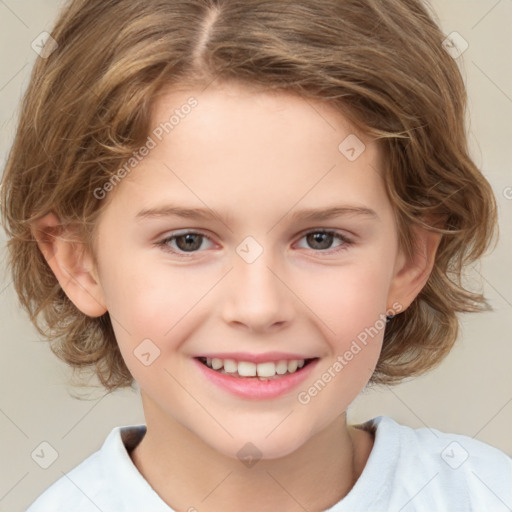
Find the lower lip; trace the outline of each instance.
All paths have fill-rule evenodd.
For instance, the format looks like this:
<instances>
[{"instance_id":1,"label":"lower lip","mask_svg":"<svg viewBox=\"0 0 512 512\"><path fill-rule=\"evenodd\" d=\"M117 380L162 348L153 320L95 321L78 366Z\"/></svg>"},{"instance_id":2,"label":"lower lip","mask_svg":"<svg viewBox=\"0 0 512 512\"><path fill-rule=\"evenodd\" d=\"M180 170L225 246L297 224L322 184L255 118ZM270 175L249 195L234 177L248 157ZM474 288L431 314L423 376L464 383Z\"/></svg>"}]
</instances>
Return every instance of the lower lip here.
<instances>
[{"instance_id":1,"label":"lower lip","mask_svg":"<svg viewBox=\"0 0 512 512\"><path fill-rule=\"evenodd\" d=\"M262 400L275 398L285 394L298 386L309 376L320 359L315 359L298 371L292 374L272 380L267 380L261 381L256 378L233 377L213 370L194 358L193 360L205 377L221 388L239 397L250 399L258 399Z\"/></svg>"}]
</instances>

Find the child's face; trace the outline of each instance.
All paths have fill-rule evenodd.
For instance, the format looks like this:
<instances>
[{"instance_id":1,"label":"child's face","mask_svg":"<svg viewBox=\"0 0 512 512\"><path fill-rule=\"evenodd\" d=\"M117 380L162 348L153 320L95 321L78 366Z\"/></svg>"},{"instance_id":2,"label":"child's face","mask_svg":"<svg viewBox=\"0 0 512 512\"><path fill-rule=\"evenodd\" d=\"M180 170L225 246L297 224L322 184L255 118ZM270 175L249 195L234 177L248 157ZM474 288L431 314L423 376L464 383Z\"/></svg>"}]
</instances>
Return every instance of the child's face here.
<instances>
[{"instance_id":1,"label":"child's face","mask_svg":"<svg viewBox=\"0 0 512 512\"><path fill-rule=\"evenodd\" d=\"M367 384L378 360L383 338L386 312L400 300L397 272L404 261L399 250L393 215L380 174L382 166L376 144L366 141L366 148L353 163L337 148L352 131L340 114L321 104L289 95L257 94L233 87L210 87L204 91L171 92L156 103L151 128L155 129L193 96L198 102L161 141L152 133L156 146L115 189L98 225L97 251L99 280L121 352L131 372L141 388L148 425L179 423L217 450L233 457L249 439L268 459L285 455L295 450L339 416ZM283 394L268 399L244 398L233 394L208 380L193 357L205 354L244 352L259 354L274 351L320 358L305 381ZM325 210L330 207L350 205L372 209L376 215L363 214L341 215L323 220L295 220L292 215L305 209ZM215 216L197 219L168 215L140 215L144 211L173 207L210 209ZM322 229L331 230L351 241L350 245L337 238L304 235ZM187 232L201 233L195 236L161 242L173 234L182 235ZM154 345L161 351L155 360ZM308 390L317 382L317 392Z\"/></svg>"}]
</instances>

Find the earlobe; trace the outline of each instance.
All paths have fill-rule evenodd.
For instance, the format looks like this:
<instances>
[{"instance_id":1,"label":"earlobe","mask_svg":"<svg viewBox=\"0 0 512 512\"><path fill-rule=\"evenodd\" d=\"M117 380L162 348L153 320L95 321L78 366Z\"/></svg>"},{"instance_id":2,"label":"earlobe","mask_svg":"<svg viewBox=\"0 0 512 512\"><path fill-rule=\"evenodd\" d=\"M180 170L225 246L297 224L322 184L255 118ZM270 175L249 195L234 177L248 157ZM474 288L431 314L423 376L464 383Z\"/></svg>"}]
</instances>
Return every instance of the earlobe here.
<instances>
[{"instance_id":1,"label":"earlobe","mask_svg":"<svg viewBox=\"0 0 512 512\"><path fill-rule=\"evenodd\" d=\"M55 213L49 213L42 218L34 222L32 226L32 232L43 255L65 293L78 309L88 316L95 317L103 315L107 310L101 286L95 271L92 258L85 250L84 245L78 241L69 228L63 227Z\"/></svg>"},{"instance_id":2,"label":"earlobe","mask_svg":"<svg viewBox=\"0 0 512 512\"><path fill-rule=\"evenodd\" d=\"M412 258L408 258L401 252L398 259L398 263L391 285L388 296L388 304L396 302L402 306L401 312L407 309L424 287L428 280L433 268L438 247L441 240L441 234L427 230L421 227L413 227L417 250Z\"/></svg>"}]
</instances>

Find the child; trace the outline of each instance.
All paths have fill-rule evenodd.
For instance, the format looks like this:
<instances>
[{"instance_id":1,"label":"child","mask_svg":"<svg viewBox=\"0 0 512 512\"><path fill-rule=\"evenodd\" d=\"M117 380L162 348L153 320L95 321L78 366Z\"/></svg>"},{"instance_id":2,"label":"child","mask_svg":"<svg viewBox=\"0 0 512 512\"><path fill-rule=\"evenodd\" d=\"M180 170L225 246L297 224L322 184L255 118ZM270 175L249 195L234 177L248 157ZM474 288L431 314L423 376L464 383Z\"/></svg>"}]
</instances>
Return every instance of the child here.
<instances>
[{"instance_id":1,"label":"child","mask_svg":"<svg viewBox=\"0 0 512 512\"><path fill-rule=\"evenodd\" d=\"M35 324L53 341L52 350L75 369L92 367L107 392L138 383L147 424L114 428L99 450L57 481L30 506L28 511L225 511L503 511L512 508L512 459L498 449L465 436L403 426L383 415L359 425L347 425L346 410L366 385L391 384L433 368L448 354L457 336L457 312L485 310L485 297L465 289L459 280L464 269L487 251L496 229L496 207L492 190L468 154L464 120L467 93L456 62L443 46L445 37L420 0L303 0L280 2L265 0L73 0L64 9L33 72L3 181L2 209L16 291Z\"/></svg>"}]
</instances>

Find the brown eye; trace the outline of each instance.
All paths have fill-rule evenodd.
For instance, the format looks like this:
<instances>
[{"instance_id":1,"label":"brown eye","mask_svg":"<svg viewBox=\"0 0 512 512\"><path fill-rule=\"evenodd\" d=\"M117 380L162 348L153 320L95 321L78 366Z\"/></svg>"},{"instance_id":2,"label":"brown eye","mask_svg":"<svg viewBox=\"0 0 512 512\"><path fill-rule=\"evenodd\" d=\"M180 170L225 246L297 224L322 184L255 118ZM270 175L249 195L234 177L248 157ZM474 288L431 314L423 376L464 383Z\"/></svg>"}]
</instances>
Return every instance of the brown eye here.
<instances>
[{"instance_id":1,"label":"brown eye","mask_svg":"<svg viewBox=\"0 0 512 512\"><path fill-rule=\"evenodd\" d=\"M190 234L182 235L175 237L176 244L180 250L187 251L193 251L199 249L202 243L202 235L192 233Z\"/></svg>"},{"instance_id":2,"label":"brown eye","mask_svg":"<svg viewBox=\"0 0 512 512\"><path fill-rule=\"evenodd\" d=\"M307 243L313 248L322 250L329 249L332 243L334 238L333 234L329 233L321 232L316 232L306 235Z\"/></svg>"},{"instance_id":3,"label":"brown eye","mask_svg":"<svg viewBox=\"0 0 512 512\"><path fill-rule=\"evenodd\" d=\"M305 234L302 238L306 240L308 248L312 249L316 252L326 251L335 252L348 248L352 243L348 238L337 232L328 230L315 230ZM333 248L331 247L335 238L342 242Z\"/></svg>"},{"instance_id":4,"label":"brown eye","mask_svg":"<svg viewBox=\"0 0 512 512\"><path fill-rule=\"evenodd\" d=\"M167 237L157 244L167 251L181 256L185 253L201 252L199 250L202 246L204 240L212 241L207 236L200 233L192 232L184 232L184 233L172 235Z\"/></svg>"}]
</instances>

